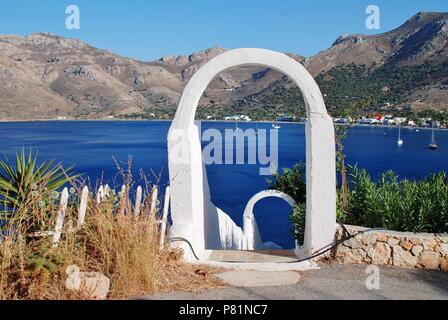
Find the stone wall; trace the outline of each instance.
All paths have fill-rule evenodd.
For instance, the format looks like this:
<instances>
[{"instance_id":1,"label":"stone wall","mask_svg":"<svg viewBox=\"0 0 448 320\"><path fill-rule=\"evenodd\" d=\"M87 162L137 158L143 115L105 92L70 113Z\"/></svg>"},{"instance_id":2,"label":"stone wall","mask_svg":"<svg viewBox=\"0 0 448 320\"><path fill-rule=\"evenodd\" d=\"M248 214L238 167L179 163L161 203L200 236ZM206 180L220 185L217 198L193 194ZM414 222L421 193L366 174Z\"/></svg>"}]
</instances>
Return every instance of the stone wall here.
<instances>
[{"instance_id":1,"label":"stone wall","mask_svg":"<svg viewBox=\"0 0 448 320\"><path fill-rule=\"evenodd\" d=\"M333 254L335 259L340 262L349 264L364 263L393 266L407 268L419 268L431 270L442 270L448 273L448 234L408 233L391 231L375 230L353 226L346 226L348 230L351 234L362 233L357 236L339 245ZM337 232L337 239L343 239L343 233L342 229L338 225Z\"/></svg>"}]
</instances>

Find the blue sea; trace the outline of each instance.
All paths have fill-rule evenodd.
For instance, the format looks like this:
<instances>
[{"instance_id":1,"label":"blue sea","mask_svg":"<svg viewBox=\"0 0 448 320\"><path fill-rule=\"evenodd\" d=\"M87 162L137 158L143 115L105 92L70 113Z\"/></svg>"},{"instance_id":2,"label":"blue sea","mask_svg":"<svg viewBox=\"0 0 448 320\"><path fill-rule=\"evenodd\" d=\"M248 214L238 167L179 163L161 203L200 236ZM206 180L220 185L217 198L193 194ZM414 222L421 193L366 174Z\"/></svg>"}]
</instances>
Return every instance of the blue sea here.
<instances>
[{"instance_id":1,"label":"blue sea","mask_svg":"<svg viewBox=\"0 0 448 320\"><path fill-rule=\"evenodd\" d=\"M52 121L48 122L28 122L0 123L0 152L11 158L20 147L31 148L39 152L39 159L43 161L55 160L62 162L65 167L73 166L77 172L84 173L84 178L89 178L93 186L99 179L117 187L121 182L113 157L117 159L122 166L126 167L128 156L132 156L134 178L143 185L138 174L141 168L154 182L159 175L161 185L166 185L168 179L167 162L167 145L166 141L170 122L158 121ZM435 135L439 148L436 152L428 149L431 138L431 130L402 129L403 146L397 146L398 129L386 127L353 127L348 130L344 145L348 163L364 168L375 178L388 169L395 171L400 177L418 179L437 171L448 171L448 131L436 130ZM238 225L242 226L242 217L246 204L253 195L267 188L266 176L259 176L259 165L207 165L208 176L213 202L231 216ZM263 240L275 242L285 248L294 247L288 216L290 208L279 199L264 199L257 204L254 210ZM298 162L305 162L305 144L304 125L285 123L279 131L279 168L291 167ZM234 123L214 122L202 122L202 130L213 128L220 130L236 128ZM239 127L244 130L248 128L271 129L271 123L240 123Z\"/></svg>"}]
</instances>

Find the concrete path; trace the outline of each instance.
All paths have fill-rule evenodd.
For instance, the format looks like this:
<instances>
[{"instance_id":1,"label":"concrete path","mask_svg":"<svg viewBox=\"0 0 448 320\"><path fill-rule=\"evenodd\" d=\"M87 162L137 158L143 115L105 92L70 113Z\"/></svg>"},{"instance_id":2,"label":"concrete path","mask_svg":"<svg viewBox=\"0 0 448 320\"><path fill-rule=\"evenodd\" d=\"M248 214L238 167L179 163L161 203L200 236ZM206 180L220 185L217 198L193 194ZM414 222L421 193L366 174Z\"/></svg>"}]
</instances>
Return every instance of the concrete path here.
<instances>
[{"instance_id":1,"label":"concrete path","mask_svg":"<svg viewBox=\"0 0 448 320\"><path fill-rule=\"evenodd\" d=\"M296 284L300 281L301 277L301 273L294 271L272 272L255 271L251 270L233 270L217 274L217 276L221 281L230 286L239 287L255 287L278 286Z\"/></svg>"},{"instance_id":2,"label":"concrete path","mask_svg":"<svg viewBox=\"0 0 448 320\"><path fill-rule=\"evenodd\" d=\"M225 269L254 270L266 272L291 271L303 271L315 269L319 266L309 261L298 262L294 250L259 250L255 251L233 250L206 250L206 257L201 261L195 263L209 265L209 266L221 269Z\"/></svg>"},{"instance_id":3,"label":"concrete path","mask_svg":"<svg viewBox=\"0 0 448 320\"><path fill-rule=\"evenodd\" d=\"M228 287L195 294L180 292L155 296L144 297L143 299L158 299L162 300L169 299L208 300L220 299L241 300L280 300L303 299L308 300L327 299L429 299L448 300L448 273L417 270L410 270L390 268L380 268L380 290L369 290L365 287L368 275L366 271L367 266L357 265L346 265L332 264L330 265L322 265L320 270L314 270L302 272L302 276L297 284L278 286L256 287Z\"/></svg>"}]
</instances>

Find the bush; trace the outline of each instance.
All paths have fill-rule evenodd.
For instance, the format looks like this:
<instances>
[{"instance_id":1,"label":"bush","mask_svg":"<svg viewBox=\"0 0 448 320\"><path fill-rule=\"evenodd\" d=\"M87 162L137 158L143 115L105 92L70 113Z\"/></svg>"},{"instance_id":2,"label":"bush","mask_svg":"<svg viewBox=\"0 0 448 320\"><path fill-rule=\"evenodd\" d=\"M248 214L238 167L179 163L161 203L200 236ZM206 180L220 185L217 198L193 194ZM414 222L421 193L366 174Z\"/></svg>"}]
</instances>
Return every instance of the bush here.
<instances>
[{"instance_id":1,"label":"bush","mask_svg":"<svg viewBox=\"0 0 448 320\"><path fill-rule=\"evenodd\" d=\"M382 174L378 182L374 182L367 173L365 169L360 169L356 167L350 168L350 188L348 208L348 215L345 222L368 227L380 227L395 231L424 232L436 233L441 232L448 232L448 181L445 173L443 172L429 176L420 181L407 180L399 180L398 176L391 171Z\"/></svg>"},{"instance_id":2,"label":"bush","mask_svg":"<svg viewBox=\"0 0 448 320\"><path fill-rule=\"evenodd\" d=\"M304 203L299 203L293 210L290 215L290 220L292 224L292 228L291 229L293 234L296 241L299 246L302 246L304 243L306 216L306 204Z\"/></svg>"},{"instance_id":3,"label":"bush","mask_svg":"<svg viewBox=\"0 0 448 320\"><path fill-rule=\"evenodd\" d=\"M297 164L291 169L284 168L281 173L275 173L272 180L267 180L270 189L279 190L291 196L298 205L293 210L290 216L290 220L293 226L290 231L293 233L298 244L302 245L304 240L304 236L306 213L306 187L304 175L305 166L301 163Z\"/></svg>"},{"instance_id":4,"label":"bush","mask_svg":"<svg viewBox=\"0 0 448 320\"><path fill-rule=\"evenodd\" d=\"M281 173L276 172L273 176L273 180L267 180L269 188L281 191L287 194L293 198L297 203L305 203L306 199L306 187L304 175L305 166L301 163L297 163L292 169L284 168Z\"/></svg>"},{"instance_id":5,"label":"bush","mask_svg":"<svg viewBox=\"0 0 448 320\"><path fill-rule=\"evenodd\" d=\"M381 175L379 181L373 181L365 169L355 167L349 167L347 209L342 211L342 192L338 188L337 201L337 217L340 222L367 227L407 232L420 232L439 233L448 232L448 182L447 175L443 172L431 175L419 181L405 179L401 180L395 173L389 171ZM306 190L303 175L303 165L299 164L292 169L284 169L282 174L274 175L274 181L268 181L270 188L282 191L290 195L297 201L298 205L289 216L293 226L293 233L299 244L303 244L306 214Z\"/></svg>"}]
</instances>

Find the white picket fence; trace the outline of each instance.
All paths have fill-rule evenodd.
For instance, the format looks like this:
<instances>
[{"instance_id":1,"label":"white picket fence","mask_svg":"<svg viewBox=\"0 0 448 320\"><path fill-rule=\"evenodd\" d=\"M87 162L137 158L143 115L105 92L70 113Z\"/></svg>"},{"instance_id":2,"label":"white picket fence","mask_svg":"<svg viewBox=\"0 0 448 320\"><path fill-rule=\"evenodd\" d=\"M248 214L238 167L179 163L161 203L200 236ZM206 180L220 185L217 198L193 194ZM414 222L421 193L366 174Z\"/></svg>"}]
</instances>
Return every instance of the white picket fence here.
<instances>
[{"instance_id":1,"label":"white picket fence","mask_svg":"<svg viewBox=\"0 0 448 320\"><path fill-rule=\"evenodd\" d=\"M60 241L63 230L64 222L68 204L69 193L68 188L64 188L62 192L57 216L54 228L54 231L46 232L40 232L33 235L36 237L47 237L52 236L53 247L57 247ZM89 196L89 190L87 186L85 186L81 193L79 208L76 227L68 226L68 232L75 232L83 227L85 221ZM160 225L160 250L164 248L167 226L167 221L169 209L170 197L170 187L168 186L165 191L164 202L162 210L162 219L159 221ZM143 189L139 185L136 190L135 202L132 214L136 217L140 215L143 202ZM108 185L100 185L96 194L96 201L98 205L110 196L112 191ZM151 192L150 215L156 215L157 207L158 188L154 187ZM126 194L126 187L124 184L119 195L121 202L126 201L126 197L122 196ZM125 204L120 202L120 210L119 214L125 215Z\"/></svg>"}]
</instances>

